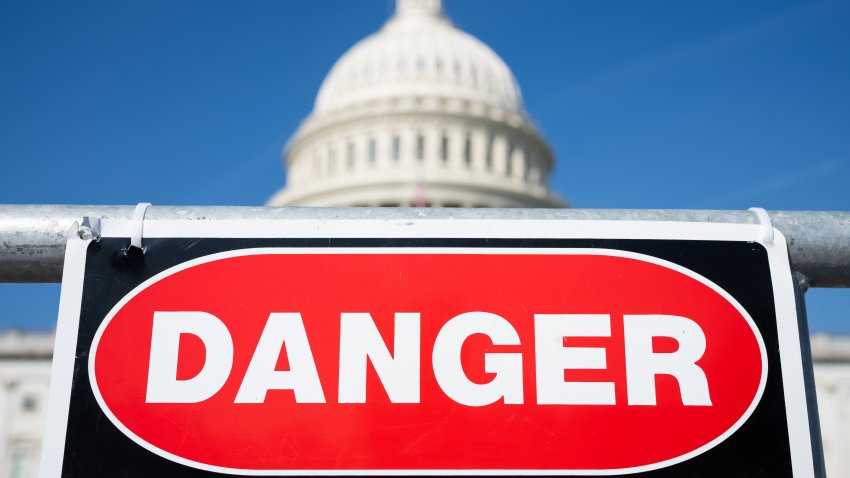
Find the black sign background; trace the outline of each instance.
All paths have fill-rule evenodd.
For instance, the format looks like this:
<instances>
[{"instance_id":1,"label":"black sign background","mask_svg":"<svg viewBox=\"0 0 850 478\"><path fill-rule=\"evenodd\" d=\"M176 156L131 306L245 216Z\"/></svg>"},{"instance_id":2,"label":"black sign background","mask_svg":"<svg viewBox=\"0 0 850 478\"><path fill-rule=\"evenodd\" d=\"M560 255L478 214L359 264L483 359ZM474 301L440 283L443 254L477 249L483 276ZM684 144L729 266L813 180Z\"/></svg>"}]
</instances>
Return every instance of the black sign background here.
<instances>
[{"instance_id":1,"label":"black sign background","mask_svg":"<svg viewBox=\"0 0 850 478\"><path fill-rule=\"evenodd\" d=\"M764 340L768 358L768 376L764 394L753 415L733 434L717 446L690 460L655 471L625 475L639 478L720 477L792 477L791 462L771 279L766 250L757 243L721 241L648 240L504 239L231 239L153 238L145 240L146 254L124 254L128 239L105 238L89 245L87 252L81 312L62 473L62 477L169 477L232 476L199 470L172 462L142 448L117 429L101 410L91 390L88 374L89 349L100 323L117 302L139 284L160 272L185 261L222 251L263 247L478 247L607 248L646 254L678 264L708 278L736 298L754 319Z\"/></svg>"}]
</instances>

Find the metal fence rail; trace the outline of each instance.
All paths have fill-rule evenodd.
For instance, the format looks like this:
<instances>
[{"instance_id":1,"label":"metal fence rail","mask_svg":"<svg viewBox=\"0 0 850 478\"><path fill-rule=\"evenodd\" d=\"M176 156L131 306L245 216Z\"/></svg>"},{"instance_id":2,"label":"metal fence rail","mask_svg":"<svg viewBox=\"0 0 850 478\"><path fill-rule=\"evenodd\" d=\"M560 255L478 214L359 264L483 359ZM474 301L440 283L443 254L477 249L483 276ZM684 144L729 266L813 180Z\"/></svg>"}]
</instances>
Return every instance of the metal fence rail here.
<instances>
[{"instance_id":1,"label":"metal fence rail","mask_svg":"<svg viewBox=\"0 0 850 478\"><path fill-rule=\"evenodd\" d=\"M152 206L146 211L145 220L185 219L209 221L231 219L493 219L528 219L562 221L603 220L638 220L719 223L756 223L755 215L748 211L702 210L508 209L343 208L180 206ZM5 205L0 205L0 282L61 282L66 234L73 223L85 216L130 219L134 206ZM806 287L850 287L850 212L792 211L771 211L770 216L775 227L787 237L792 267Z\"/></svg>"}]
</instances>

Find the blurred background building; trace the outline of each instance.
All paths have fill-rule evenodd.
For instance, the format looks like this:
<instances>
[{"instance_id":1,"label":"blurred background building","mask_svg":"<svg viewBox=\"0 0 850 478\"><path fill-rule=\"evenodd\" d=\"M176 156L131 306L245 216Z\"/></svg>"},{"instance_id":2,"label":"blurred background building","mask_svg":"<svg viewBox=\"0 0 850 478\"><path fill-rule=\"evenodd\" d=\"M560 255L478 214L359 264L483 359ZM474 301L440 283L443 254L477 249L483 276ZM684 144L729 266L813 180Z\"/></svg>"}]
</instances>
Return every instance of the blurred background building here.
<instances>
[{"instance_id":1,"label":"blurred background building","mask_svg":"<svg viewBox=\"0 0 850 478\"><path fill-rule=\"evenodd\" d=\"M333 206L541 207L565 207L565 201L547 187L555 159L551 149L525 111L519 86L509 68L488 46L452 25L439 0L397 0L396 12L379 31L356 44L337 61L321 85L312 113L304 120L285 148L284 157L288 184L269 200L269 205ZM52 352L53 334L7 332L0 336L0 478L36 477L37 473ZM811 339L828 476L850 477L850 338L819 335Z\"/></svg>"},{"instance_id":2,"label":"blurred background building","mask_svg":"<svg viewBox=\"0 0 850 478\"><path fill-rule=\"evenodd\" d=\"M554 156L523 108L521 92L511 71L498 55L476 38L454 27L443 11L439 0L399 0L395 14L379 31L357 43L337 61L321 85L312 113L304 120L285 150L288 185L272 198L269 205L354 206L515 207L556 207L565 205L547 187Z\"/></svg>"},{"instance_id":3,"label":"blurred background building","mask_svg":"<svg viewBox=\"0 0 850 478\"><path fill-rule=\"evenodd\" d=\"M0 478L34 478L38 476L38 471L50 376L54 337L53 333L41 333L9 331L0 334L0 466Z\"/></svg>"}]
</instances>

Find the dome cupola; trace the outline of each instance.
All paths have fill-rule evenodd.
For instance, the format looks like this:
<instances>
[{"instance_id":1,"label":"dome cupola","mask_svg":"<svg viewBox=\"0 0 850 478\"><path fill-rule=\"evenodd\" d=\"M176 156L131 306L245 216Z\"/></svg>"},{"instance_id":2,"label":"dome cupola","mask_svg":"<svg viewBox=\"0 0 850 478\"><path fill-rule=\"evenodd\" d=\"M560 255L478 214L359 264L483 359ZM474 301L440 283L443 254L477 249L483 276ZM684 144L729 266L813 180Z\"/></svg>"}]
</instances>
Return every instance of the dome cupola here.
<instances>
[{"instance_id":1,"label":"dome cupola","mask_svg":"<svg viewBox=\"0 0 850 478\"><path fill-rule=\"evenodd\" d=\"M284 151L289 184L269 201L273 205L374 206L553 207L564 205L545 185L554 161L550 149L527 117L516 80L504 61L483 42L456 28L445 14L440 0L397 0L395 13L380 30L355 44L334 64L319 90L312 113L304 120Z\"/></svg>"},{"instance_id":2,"label":"dome cupola","mask_svg":"<svg viewBox=\"0 0 850 478\"><path fill-rule=\"evenodd\" d=\"M376 100L424 96L483 104L515 113L522 112L521 96L516 82L509 68L490 48L474 37L454 27L442 11L440 1L400 0L395 14L381 30L356 44L338 60L321 86L314 108L315 113L329 112Z\"/></svg>"}]
</instances>

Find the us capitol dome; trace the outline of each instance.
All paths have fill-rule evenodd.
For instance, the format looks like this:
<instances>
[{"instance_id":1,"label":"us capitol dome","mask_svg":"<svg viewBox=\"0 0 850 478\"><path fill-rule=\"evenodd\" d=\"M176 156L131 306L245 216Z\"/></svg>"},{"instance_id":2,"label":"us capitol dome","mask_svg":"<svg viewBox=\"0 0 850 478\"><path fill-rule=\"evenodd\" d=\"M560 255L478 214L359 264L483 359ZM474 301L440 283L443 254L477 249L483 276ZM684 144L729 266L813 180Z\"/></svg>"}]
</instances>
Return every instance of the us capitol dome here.
<instances>
[{"instance_id":1,"label":"us capitol dome","mask_svg":"<svg viewBox=\"0 0 850 478\"><path fill-rule=\"evenodd\" d=\"M357 43L338 60L321 85L311 114L303 121L283 151L288 184L271 198L268 205L354 206L513 207L562 207L566 204L546 186L554 163L553 152L525 112L518 83L503 60L482 42L455 27L445 14L440 0L397 0L395 13L380 30Z\"/></svg>"}]
</instances>

